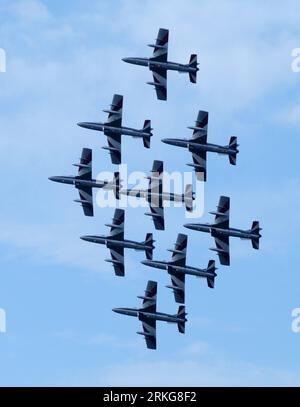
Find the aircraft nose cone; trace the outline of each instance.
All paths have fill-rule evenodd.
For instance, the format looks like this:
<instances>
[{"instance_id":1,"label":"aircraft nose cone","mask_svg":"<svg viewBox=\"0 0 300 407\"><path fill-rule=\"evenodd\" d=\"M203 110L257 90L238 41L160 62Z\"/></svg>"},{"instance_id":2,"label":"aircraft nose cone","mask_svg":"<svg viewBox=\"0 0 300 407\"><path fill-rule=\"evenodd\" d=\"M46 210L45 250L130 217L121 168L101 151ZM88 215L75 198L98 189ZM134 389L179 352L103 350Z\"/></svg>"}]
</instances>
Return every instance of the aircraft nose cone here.
<instances>
[{"instance_id":1,"label":"aircraft nose cone","mask_svg":"<svg viewBox=\"0 0 300 407\"><path fill-rule=\"evenodd\" d=\"M184 224L183 226L188 229L193 230L198 230L197 228L197 224L194 224L190 223L188 224Z\"/></svg>"},{"instance_id":2,"label":"aircraft nose cone","mask_svg":"<svg viewBox=\"0 0 300 407\"><path fill-rule=\"evenodd\" d=\"M122 314L122 310L119 308L113 308L112 311L119 314Z\"/></svg>"},{"instance_id":3,"label":"aircraft nose cone","mask_svg":"<svg viewBox=\"0 0 300 407\"><path fill-rule=\"evenodd\" d=\"M127 62L129 62L130 58L124 57L126 58L122 58L122 61Z\"/></svg>"},{"instance_id":4,"label":"aircraft nose cone","mask_svg":"<svg viewBox=\"0 0 300 407\"><path fill-rule=\"evenodd\" d=\"M80 122L76 124L79 125L77 126L84 128L86 128L87 123L85 122Z\"/></svg>"},{"instance_id":5,"label":"aircraft nose cone","mask_svg":"<svg viewBox=\"0 0 300 407\"><path fill-rule=\"evenodd\" d=\"M91 241L91 237L89 236L80 236L80 239L86 241L90 242Z\"/></svg>"},{"instance_id":6,"label":"aircraft nose cone","mask_svg":"<svg viewBox=\"0 0 300 407\"><path fill-rule=\"evenodd\" d=\"M162 142L166 144L169 144L169 139L165 138L166 139L161 139Z\"/></svg>"},{"instance_id":7,"label":"aircraft nose cone","mask_svg":"<svg viewBox=\"0 0 300 407\"><path fill-rule=\"evenodd\" d=\"M48 177L48 179L55 182L59 181L59 177L57 176L50 176L52 177Z\"/></svg>"},{"instance_id":8,"label":"aircraft nose cone","mask_svg":"<svg viewBox=\"0 0 300 407\"><path fill-rule=\"evenodd\" d=\"M192 224L184 224L183 226L186 228L191 229L192 229Z\"/></svg>"}]
</instances>

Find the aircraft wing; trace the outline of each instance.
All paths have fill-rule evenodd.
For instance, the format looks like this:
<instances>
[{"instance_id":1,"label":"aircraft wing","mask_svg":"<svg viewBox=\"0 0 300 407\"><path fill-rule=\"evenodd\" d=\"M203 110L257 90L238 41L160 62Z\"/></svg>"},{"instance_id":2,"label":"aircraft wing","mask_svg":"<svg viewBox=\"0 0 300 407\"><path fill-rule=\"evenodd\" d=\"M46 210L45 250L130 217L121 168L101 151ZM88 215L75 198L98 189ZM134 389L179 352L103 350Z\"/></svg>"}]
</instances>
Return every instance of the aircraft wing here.
<instances>
[{"instance_id":1,"label":"aircraft wing","mask_svg":"<svg viewBox=\"0 0 300 407\"><path fill-rule=\"evenodd\" d=\"M162 207L154 207L150 206L151 214L154 224L156 230L163 230L165 229L164 214L164 208Z\"/></svg>"},{"instance_id":2,"label":"aircraft wing","mask_svg":"<svg viewBox=\"0 0 300 407\"><path fill-rule=\"evenodd\" d=\"M179 233L175 244L174 251L173 249L169 249L172 253L172 258L171 262L173 265L184 266L186 265L186 260L187 240L187 235Z\"/></svg>"},{"instance_id":3,"label":"aircraft wing","mask_svg":"<svg viewBox=\"0 0 300 407\"><path fill-rule=\"evenodd\" d=\"M108 146L109 147L102 147L109 150L111 158L112 163L115 164L120 164L121 162L121 134L116 134L107 129L103 131L105 132L103 133L107 136Z\"/></svg>"},{"instance_id":4,"label":"aircraft wing","mask_svg":"<svg viewBox=\"0 0 300 407\"><path fill-rule=\"evenodd\" d=\"M154 160L151 172L149 189L154 189L158 187L159 183L159 181L162 181L163 177L164 166L163 165L163 161L155 160Z\"/></svg>"},{"instance_id":5,"label":"aircraft wing","mask_svg":"<svg viewBox=\"0 0 300 407\"><path fill-rule=\"evenodd\" d=\"M156 311L157 290L157 282L149 280L145 291L144 296L140 297L143 301L142 307L141 307L140 311L155 313Z\"/></svg>"},{"instance_id":6,"label":"aircraft wing","mask_svg":"<svg viewBox=\"0 0 300 407\"><path fill-rule=\"evenodd\" d=\"M216 212L212 212L215 216L215 224L218 228L227 229L229 228L229 223L230 203L230 198L225 196L221 196L218 203L217 210Z\"/></svg>"},{"instance_id":7,"label":"aircraft wing","mask_svg":"<svg viewBox=\"0 0 300 407\"><path fill-rule=\"evenodd\" d=\"M229 266L230 264L229 240L229 236L221 233L216 229L212 229L211 234L214 238L215 239L216 249L210 249L217 252L221 264Z\"/></svg>"},{"instance_id":8,"label":"aircraft wing","mask_svg":"<svg viewBox=\"0 0 300 407\"><path fill-rule=\"evenodd\" d=\"M147 318L144 314L139 314L139 319L142 323L143 328L143 332L142 335L144 336L146 343L147 348L152 349L156 349L156 320Z\"/></svg>"},{"instance_id":9,"label":"aircraft wing","mask_svg":"<svg viewBox=\"0 0 300 407\"><path fill-rule=\"evenodd\" d=\"M111 263L113 264L115 275L120 276L124 276L125 274L124 259L124 247L116 246L111 242L107 242L107 246L110 250L111 258Z\"/></svg>"},{"instance_id":10,"label":"aircraft wing","mask_svg":"<svg viewBox=\"0 0 300 407\"><path fill-rule=\"evenodd\" d=\"M121 95L116 94L113 96L113 100L109 110L104 110L104 112L108 113L108 118L105 124L110 126L113 127L117 127L117 128L122 126L122 116L123 100L123 96Z\"/></svg>"},{"instance_id":11,"label":"aircraft wing","mask_svg":"<svg viewBox=\"0 0 300 407\"><path fill-rule=\"evenodd\" d=\"M113 240L124 240L124 229L125 211L122 209L116 209L114 215L112 222L113 223L109 225L107 225L111 227L110 234L109 238Z\"/></svg>"},{"instance_id":12,"label":"aircraft wing","mask_svg":"<svg viewBox=\"0 0 300 407\"><path fill-rule=\"evenodd\" d=\"M142 307L139 310L139 319L142 323L143 327L143 332L141 333L144 337L146 341L146 344L149 349L156 349L156 320L148 318L143 312L156 313L157 286L157 282L149 280L144 295L145 296L140 297L143 301Z\"/></svg>"},{"instance_id":13,"label":"aircraft wing","mask_svg":"<svg viewBox=\"0 0 300 407\"><path fill-rule=\"evenodd\" d=\"M78 201L82 206L84 213L85 216L92 216L94 215L93 206L93 195L92 188L90 187L79 187L75 185L77 189L78 189L80 198Z\"/></svg>"},{"instance_id":14,"label":"aircraft wing","mask_svg":"<svg viewBox=\"0 0 300 407\"><path fill-rule=\"evenodd\" d=\"M174 270L172 266L168 266L168 271L169 275L170 273L172 285L167 287L172 289L174 294L175 300L178 303L184 304L185 300L185 275L184 273L180 273L175 270Z\"/></svg>"},{"instance_id":15,"label":"aircraft wing","mask_svg":"<svg viewBox=\"0 0 300 407\"><path fill-rule=\"evenodd\" d=\"M197 148L195 152L190 146L189 148L191 152L192 150L192 155L194 166L197 180L202 181L206 181L207 177L206 162L207 152L204 150L200 150L198 149Z\"/></svg>"},{"instance_id":16,"label":"aircraft wing","mask_svg":"<svg viewBox=\"0 0 300 407\"><path fill-rule=\"evenodd\" d=\"M164 230L165 227L164 222L164 212L163 203L161 195L163 191L163 161L154 160L153 165L149 182L148 196L148 200L150 207L151 212L150 214L153 219L156 230Z\"/></svg>"},{"instance_id":17,"label":"aircraft wing","mask_svg":"<svg viewBox=\"0 0 300 407\"><path fill-rule=\"evenodd\" d=\"M123 100L123 96L115 94L112 102L110 110L103 110L108 113L108 118L105 124L111 127L121 128L122 124L122 116ZM107 149L109 150L111 157L112 163L117 164L121 164L121 134L115 134L112 130L108 129L104 129L104 133L107 137L108 145Z\"/></svg>"},{"instance_id":18,"label":"aircraft wing","mask_svg":"<svg viewBox=\"0 0 300 407\"><path fill-rule=\"evenodd\" d=\"M160 68L154 65L151 65L151 61L149 67L153 74L153 84L155 88L158 100L167 100L167 70L162 68Z\"/></svg>"},{"instance_id":19,"label":"aircraft wing","mask_svg":"<svg viewBox=\"0 0 300 407\"><path fill-rule=\"evenodd\" d=\"M199 181L206 181L206 158L207 152L194 144L205 145L207 144L207 136L208 116L208 112L204 111L199 111L196 122L194 127L190 127L193 129L193 133L191 141L193 144L189 144L189 150L192 154L193 160L196 176Z\"/></svg>"},{"instance_id":20,"label":"aircraft wing","mask_svg":"<svg viewBox=\"0 0 300 407\"><path fill-rule=\"evenodd\" d=\"M78 190L80 199L75 201L82 205L85 216L93 216L93 198L92 187L83 186L77 181L84 180L92 180L92 150L87 148L83 148L79 164L73 164L78 167L78 173L75 179L75 186Z\"/></svg>"},{"instance_id":21,"label":"aircraft wing","mask_svg":"<svg viewBox=\"0 0 300 407\"><path fill-rule=\"evenodd\" d=\"M154 48L153 55L150 59L150 60L158 62L167 62L168 54L168 44L169 30L161 28L160 27L158 34L155 44L153 47Z\"/></svg>"},{"instance_id":22,"label":"aircraft wing","mask_svg":"<svg viewBox=\"0 0 300 407\"><path fill-rule=\"evenodd\" d=\"M215 239L216 249L211 249L217 252L220 260L220 263L224 265L230 265L229 242L229 236L223 233L221 229L228 229L229 227L230 198L225 196L221 196L219 200L216 212L210 212L215 215L215 222L211 230L211 234Z\"/></svg>"},{"instance_id":23,"label":"aircraft wing","mask_svg":"<svg viewBox=\"0 0 300 407\"><path fill-rule=\"evenodd\" d=\"M197 119L195 123L195 127L193 129L192 141L201 144L206 144L207 142L207 137L208 117L208 112L199 110L198 114Z\"/></svg>"}]
</instances>

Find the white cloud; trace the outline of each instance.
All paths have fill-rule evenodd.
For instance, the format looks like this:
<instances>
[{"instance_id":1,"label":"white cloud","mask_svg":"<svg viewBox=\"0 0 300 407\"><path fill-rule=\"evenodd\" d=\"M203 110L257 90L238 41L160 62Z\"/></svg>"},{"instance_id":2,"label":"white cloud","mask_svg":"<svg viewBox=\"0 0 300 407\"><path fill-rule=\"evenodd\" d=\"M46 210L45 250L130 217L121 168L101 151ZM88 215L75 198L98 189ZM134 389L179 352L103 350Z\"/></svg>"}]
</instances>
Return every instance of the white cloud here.
<instances>
[{"instance_id":1,"label":"white cloud","mask_svg":"<svg viewBox=\"0 0 300 407\"><path fill-rule=\"evenodd\" d=\"M213 362L204 361L194 358L194 360L180 360L172 362L166 361L115 365L105 373L105 379L100 380L99 385L122 386L204 386L278 386L300 386L300 375L281 369L271 368L245 363L238 363L230 361L221 360Z\"/></svg>"},{"instance_id":2,"label":"white cloud","mask_svg":"<svg viewBox=\"0 0 300 407\"><path fill-rule=\"evenodd\" d=\"M19 185L28 191L27 206L47 209L43 194L45 188L41 181L33 182L33 178L41 169L58 168L53 175L64 169L67 173L72 160L77 157L84 143L98 150L106 142L98 135L76 129L75 122L83 120L105 118L100 110L109 104L113 93L120 92L125 94L124 124L133 125L148 115L154 118L155 135L154 145L149 154L136 154L136 150L125 153L144 169L150 169L149 160L163 150L155 144L166 133L178 132L178 125L183 131L198 108L208 109L220 124L225 120L232 122L240 110L253 107L269 95L274 95L277 89L288 88L296 79L290 68L290 50L298 45L299 2L291 2L289 7L279 2L271 7L260 2L244 3L236 1L163 1L123 1L117 10L108 2L88 2L83 13L74 11L68 16L54 18L42 1L26 0L9 3L12 16L0 29L1 37L8 41L9 70L1 79L1 101L4 107L1 114L1 160L4 180L19 177ZM188 345L181 356L175 355L171 362L164 357L158 361L112 365L100 383L106 385L300 385L299 375L284 370L229 360L219 355L209 362L205 357L213 352L211 345L201 342L194 342ZM13 256L41 263L66 265L106 273L110 276L114 273L102 260L109 255L106 249L81 242L78 237L83 231L60 217L58 226L45 219L43 224L32 224L35 217L26 215L26 205L22 206L16 198L23 221L19 223L15 220L18 211L2 211L0 238L2 244L14 246ZM274 233L274 227L285 237L300 224L296 218L298 201L292 186L285 189L281 186L271 194L269 189L238 191L239 200L234 202L235 224L246 221L244 213L263 213L268 222L263 224L263 246L269 245L272 253L277 253L291 242L278 239ZM169 99L167 104L157 103L154 95L144 82L151 79L150 71L122 63L121 56L151 55L146 44L154 40L159 26L170 27L170 59L181 62L187 61L191 52L198 52L200 64L199 80L196 86L189 83L187 77L171 72L168 79ZM102 333L93 337L79 337L72 333L65 333L65 339L99 345L119 344L121 340ZM172 243L180 218L168 225L168 235L159 236L159 243ZM135 271L135 278L139 278L139 254L133 261L126 252L127 269ZM299 107L295 106L287 113L287 121L298 124ZM111 165L104 154L95 164L95 171ZM109 6L115 9L114 19L107 19ZM72 219L78 225L83 216L79 214ZM266 115L271 114L272 106L268 106ZM245 252L233 252L245 258ZM273 234L268 243L264 237ZM289 202L292 195L294 199L291 208ZM97 221L100 228L104 217ZM62 209L67 212L69 207L65 204ZM278 215L274 224L274 212ZM251 250L246 242L248 254ZM202 326L209 322L202 320Z\"/></svg>"},{"instance_id":3,"label":"white cloud","mask_svg":"<svg viewBox=\"0 0 300 407\"><path fill-rule=\"evenodd\" d=\"M183 354L196 357L197 356L205 355L211 351L211 347L207 342L199 341L195 341L187 345L183 352Z\"/></svg>"},{"instance_id":4,"label":"white cloud","mask_svg":"<svg viewBox=\"0 0 300 407\"><path fill-rule=\"evenodd\" d=\"M95 333L88 334L83 332L65 331L61 331L51 334L56 338L79 345L87 346L104 347L108 349L132 349L136 348L136 341L130 341L122 339L114 335L105 332Z\"/></svg>"},{"instance_id":5,"label":"white cloud","mask_svg":"<svg viewBox=\"0 0 300 407\"><path fill-rule=\"evenodd\" d=\"M78 228L64 224L63 228L59 225L38 225L23 223L14 224L13 222L4 223L0 233L0 241L4 244L17 248L17 252L14 250L14 259L18 256L24 260L26 258L36 263L66 265L74 267L78 267L95 272L103 272L103 275L111 273L111 268L105 263L101 263L101 267L99 267L99 259L104 258L104 247L98 247L98 250L91 250L96 248L86 244L78 238Z\"/></svg>"},{"instance_id":6,"label":"white cloud","mask_svg":"<svg viewBox=\"0 0 300 407\"><path fill-rule=\"evenodd\" d=\"M288 109L286 109L281 115L280 113L278 118L281 123L295 126L299 126L300 124L300 104L296 104L298 105L292 106Z\"/></svg>"},{"instance_id":7,"label":"white cloud","mask_svg":"<svg viewBox=\"0 0 300 407\"><path fill-rule=\"evenodd\" d=\"M46 6L42 1L36 0L18 0L20 1L11 2L10 9L20 20L23 24L24 22L29 23L34 23L38 22L43 23L49 19L50 15L48 10Z\"/></svg>"}]
</instances>

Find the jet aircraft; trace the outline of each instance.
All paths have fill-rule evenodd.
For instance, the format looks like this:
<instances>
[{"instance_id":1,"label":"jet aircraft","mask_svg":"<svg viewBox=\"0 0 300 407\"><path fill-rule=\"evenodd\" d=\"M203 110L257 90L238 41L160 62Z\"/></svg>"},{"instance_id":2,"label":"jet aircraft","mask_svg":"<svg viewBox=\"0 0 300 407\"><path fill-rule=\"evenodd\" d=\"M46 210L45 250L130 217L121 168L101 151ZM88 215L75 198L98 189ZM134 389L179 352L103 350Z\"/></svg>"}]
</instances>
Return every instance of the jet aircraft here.
<instances>
[{"instance_id":1,"label":"jet aircraft","mask_svg":"<svg viewBox=\"0 0 300 407\"><path fill-rule=\"evenodd\" d=\"M73 200L82 205L85 216L94 216L93 203L93 195L92 188L101 188L113 191L115 195L116 199L119 199L120 181L119 172L114 172L114 177L112 181L103 181L92 179L92 150L87 148L83 148L79 164L72 164L78 168L78 176L55 176L49 177L50 180L55 182L69 184L74 185L79 192L80 199Z\"/></svg>"},{"instance_id":2,"label":"jet aircraft","mask_svg":"<svg viewBox=\"0 0 300 407\"><path fill-rule=\"evenodd\" d=\"M145 241L140 242L124 239L124 231L125 211L122 209L116 209L113 217L112 224L107 224L105 225L111 228L109 236L86 235L79 238L86 241L105 245L110 251L111 255L111 259L106 259L105 261L112 263L116 276L125 276L124 259L124 249L127 248L145 252L147 259L152 259L153 251L155 247L152 233L147 233Z\"/></svg>"},{"instance_id":3,"label":"jet aircraft","mask_svg":"<svg viewBox=\"0 0 300 407\"><path fill-rule=\"evenodd\" d=\"M187 320L186 317L185 306L179 306L178 313L173 315L156 311L157 286L157 282L152 281L148 281L144 296L139 296L138 298L142 299L143 303L141 308L114 308L113 311L120 314L136 317L142 322L143 328L143 332L136 332L145 337L147 349L156 349L156 321L164 321L170 323L176 323L180 333L185 333L185 324Z\"/></svg>"},{"instance_id":4,"label":"jet aircraft","mask_svg":"<svg viewBox=\"0 0 300 407\"><path fill-rule=\"evenodd\" d=\"M196 83L198 67L197 58L197 54L192 54L188 64L182 64L168 61L168 43L169 31L166 29L160 28L158 34L155 44L150 44L147 46L154 48L153 56L149 58L139 58L135 57L123 58L123 61L132 64L149 67L149 69L153 74L153 82L148 82L146 83L155 87L158 100L167 100L167 71L170 70L177 71L180 73L188 73L189 75L190 82Z\"/></svg>"},{"instance_id":5,"label":"jet aircraft","mask_svg":"<svg viewBox=\"0 0 300 407\"><path fill-rule=\"evenodd\" d=\"M232 236L251 240L254 249L259 249L259 240L261 236L260 232L259 221L253 221L251 229L245 230L233 228L229 227L230 198L225 196L221 196L217 208L217 212L209 212L215 216L215 222L211 224L192 223L183 225L187 228L198 231L210 233L215 240L216 248L211 248L210 250L216 251L222 265L230 265L229 237Z\"/></svg>"},{"instance_id":6,"label":"jet aircraft","mask_svg":"<svg viewBox=\"0 0 300 407\"><path fill-rule=\"evenodd\" d=\"M206 278L207 280L208 287L213 288L216 275L215 271L216 269L214 260L209 260L207 268L204 269L188 266L186 264L187 235L179 233L174 249L168 249L168 251L172 252L172 257L171 261L159 261L150 259L140 262L144 265L159 269L165 270L171 275L171 285L165 286L173 290L176 302L184 304L185 300L185 275L192 275L199 277Z\"/></svg>"},{"instance_id":7,"label":"jet aircraft","mask_svg":"<svg viewBox=\"0 0 300 407\"><path fill-rule=\"evenodd\" d=\"M207 143L208 111L199 111L197 119L194 126L188 128L194 131L191 139L182 139L168 138L162 139L162 142L174 146L187 148L192 153L193 163L186 165L193 167L195 170L198 181L206 181L207 178L206 161L207 152L212 152L225 155L228 155L230 164L236 165L236 159L239 151L236 137L231 137L228 145L223 146L210 143Z\"/></svg>"},{"instance_id":8,"label":"jet aircraft","mask_svg":"<svg viewBox=\"0 0 300 407\"><path fill-rule=\"evenodd\" d=\"M105 123L99 122L83 122L77 123L80 127L104 132L104 135L107 136L108 146L102 147L103 149L108 150L111 156L111 160L113 164L121 164L121 135L128 135L134 138L139 138L143 139L144 147L150 148L150 142L152 135L151 120L144 120L144 125L142 129L138 129L122 126L123 95L114 94L110 110L102 110L106 113L108 113L108 119Z\"/></svg>"},{"instance_id":9,"label":"jet aircraft","mask_svg":"<svg viewBox=\"0 0 300 407\"><path fill-rule=\"evenodd\" d=\"M119 193L126 195L146 199L150 206L151 213L145 213L146 216L152 216L156 230L165 230L164 213L163 201L167 201L184 202L187 211L192 211L193 207L194 193L193 193L191 184L187 184L185 190L185 194L179 194L164 192L163 189L163 161L154 160L153 164L151 177L147 177L149 180L149 188L145 190L133 189L121 189Z\"/></svg>"}]
</instances>

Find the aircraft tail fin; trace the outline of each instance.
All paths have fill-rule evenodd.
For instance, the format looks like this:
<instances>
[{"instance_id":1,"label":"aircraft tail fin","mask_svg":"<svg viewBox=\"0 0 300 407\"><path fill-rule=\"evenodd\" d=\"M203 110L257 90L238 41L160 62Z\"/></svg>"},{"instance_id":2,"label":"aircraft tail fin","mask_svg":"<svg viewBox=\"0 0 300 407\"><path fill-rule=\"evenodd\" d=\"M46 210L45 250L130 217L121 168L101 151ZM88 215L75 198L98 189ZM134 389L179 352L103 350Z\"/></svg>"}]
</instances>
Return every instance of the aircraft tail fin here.
<instances>
[{"instance_id":1,"label":"aircraft tail fin","mask_svg":"<svg viewBox=\"0 0 300 407\"><path fill-rule=\"evenodd\" d=\"M146 236L144 243L149 246L153 246L150 248L145 249L146 258L149 260L152 260L153 256L153 251L154 247L153 245L154 241L153 238L153 234L151 233L147 233Z\"/></svg>"},{"instance_id":2,"label":"aircraft tail fin","mask_svg":"<svg viewBox=\"0 0 300 407\"><path fill-rule=\"evenodd\" d=\"M180 305L178 309L177 317L181 319L177 324L178 326L178 331L181 333L185 333L185 329L186 317L185 306L181 305Z\"/></svg>"},{"instance_id":3,"label":"aircraft tail fin","mask_svg":"<svg viewBox=\"0 0 300 407\"><path fill-rule=\"evenodd\" d=\"M214 288L215 278L216 276L215 269L216 271L215 262L214 260L209 260L207 268L207 271L211 273L211 276L207 277L207 283L209 288Z\"/></svg>"},{"instance_id":4,"label":"aircraft tail fin","mask_svg":"<svg viewBox=\"0 0 300 407\"><path fill-rule=\"evenodd\" d=\"M193 208L193 195L192 184L187 184L185 188L185 193L184 198L186 210L189 212L192 212Z\"/></svg>"},{"instance_id":5,"label":"aircraft tail fin","mask_svg":"<svg viewBox=\"0 0 300 407\"><path fill-rule=\"evenodd\" d=\"M252 240L252 246L253 248L258 250L259 248L259 240L261 236L259 232L260 232L261 228L259 226L259 222L257 221L253 221L251 229L251 233L256 234L254 235L258 235L250 240Z\"/></svg>"},{"instance_id":6,"label":"aircraft tail fin","mask_svg":"<svg viewBox=\"0 0 300 407\"><path fill-rule=\"evenodd\" d=\"M151 135L151 120L146 120L144 121L143 132L148 133L148 135L143 137L143 141L145 149L146 148L150 148Z\"/></svg>"},{"instance_id":7,"label":"aircraft tail fin","mask_svg":"<svg viewBox=\"0 0 300 407\"><path fill-rule=\"evenodd\" d=\"M230 139L229 144L229 148L233 150L234 150L234 152L229 154L229 158L230 164L235 165L236 165L236 163L237 153L239 152L237 148L238 146L237 141L237 137L233 136Z\"/></svg>"},{"instance_id":8,"label":"aircraft tail fin","mask_svg":"<svg viewBox=\"0 0 300 407\"><path fill-rule=\"evenodd\" d=\"M113 191L116 199L119 200L120 198L120 176L119 172L114 172L114 176L113 181L114 188Z\"/></svg>"},{"instance_id":9,"label":"aircraft tail fin","mask_svg":"<svg viewBox=\"0 0 300 407\"><path fill-rule=\"evenodd\" d=\"M191 72L189 72L189 76L190 82L195 83L196 83L197 79L197 71L199 70L197 60L197 56L196 54L192 54L190 57L189 63L189 67L195 68L195 71Z\"/></svg>"}]
</instances>

